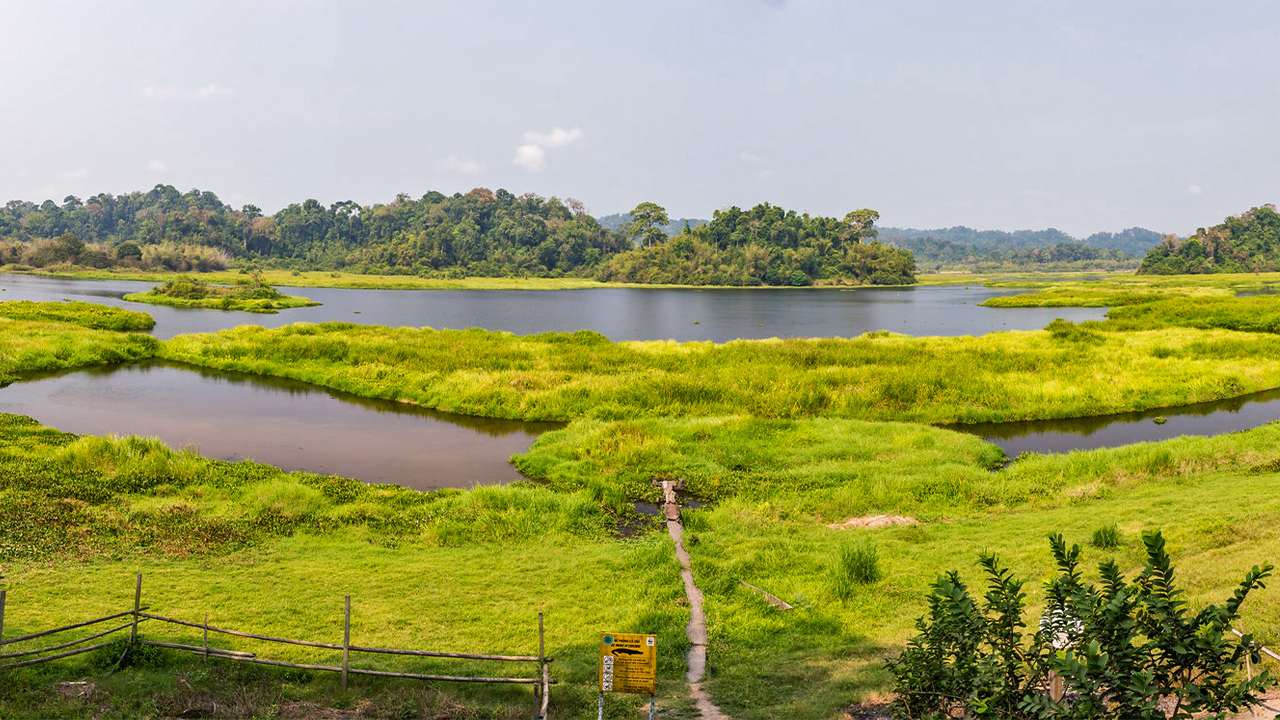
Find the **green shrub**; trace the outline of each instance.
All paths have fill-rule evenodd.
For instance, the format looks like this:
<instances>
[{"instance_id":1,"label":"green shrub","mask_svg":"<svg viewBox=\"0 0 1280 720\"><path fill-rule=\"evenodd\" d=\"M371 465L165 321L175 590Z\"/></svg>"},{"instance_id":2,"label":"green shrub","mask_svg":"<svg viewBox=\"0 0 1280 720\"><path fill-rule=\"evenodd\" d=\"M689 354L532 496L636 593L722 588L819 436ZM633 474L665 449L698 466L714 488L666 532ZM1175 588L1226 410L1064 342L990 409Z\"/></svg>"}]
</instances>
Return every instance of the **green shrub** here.
<instances>
[{"instance_id":1,"label":"green shrub","mask_svg":"<svg viewBox=\"0 0 1280 720\"><path fill-rule=\"evenodd\" d=\"M959 716L993 718L1107 718L1130 720L1162 720L1236 711L1260 703L1259 694L1272 683L1266 670L1247 680L1239 674L1247 659L1258 663L1261 653L1248 634L1237 641L1229 632L1247 595L1271 575L1272 565L1254 566L1223 606L1208 604L1193 614L1174 583L1174 572L1160 532L1143 534L1148 564L1133 582L1127 582L1112 559L1099 564L1101 587L1084 584L1079 566L1080 547L1067 548L1060 534L1049 537L1059 574L1046 585L1047 607L1039 631L1026 635L1025 581L1017 580L991 555L983 555L979 562L987 577L987 592L977 601L954 570L937 579L927 600L928 612L916 622L919 633L898 658L887 663L895 679L896 698L891 709L895 718L938 719ZM1045 692L1051 672L1061 678L1064 692L1058 700Z\"/></svg>"}]
</instances>

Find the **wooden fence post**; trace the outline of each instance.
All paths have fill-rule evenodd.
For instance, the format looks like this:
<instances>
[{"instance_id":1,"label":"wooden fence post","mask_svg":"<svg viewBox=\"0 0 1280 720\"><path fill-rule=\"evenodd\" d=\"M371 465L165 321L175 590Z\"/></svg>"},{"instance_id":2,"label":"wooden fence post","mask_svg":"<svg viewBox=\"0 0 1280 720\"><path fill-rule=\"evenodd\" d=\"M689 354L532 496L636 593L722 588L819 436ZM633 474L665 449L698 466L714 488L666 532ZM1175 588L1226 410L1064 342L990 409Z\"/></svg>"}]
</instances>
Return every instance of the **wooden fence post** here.
<instances>
[{"instance_id":1,"label":"wooden fence post","mask_svg":"<svg viewBox=\"0 0 1280 720\"><path fill-rule=\"evenodd\" d=\"M209 654L208 631L208 613L205 612L203 633L204 635L204 663L207 665Z\"/></svg>"},{"instance_id":2,"label":"wooden fence post","mask_svg":"<svg viewBox=\"0 0 1280 720\"><path fill-rule=\"evenodd\" d=\"M131 643L137 642L139 615L141 608L140 604L142 588L142 573L138 572L136 577L135 602L131 632Z\"/></svg>"},{"instance_id":3,"label":"wooden fence post","mask_svg":"<svg viewBox=\"0 0 1280 720\"><path fill-rule=\"evenodd\" d=\"M539 664L541 672L541 697L540 708L538 720L546 720L549 704L549 670L545 650L545 640L543 611L538 611L539 637Z\"/></svg>"},{"instance_id":4,"label":"wooden fence post","mask_svg":"<svg viewBox=\"0 0 1280 720\"><path fill-rule=\"evenodd\" d=\"M349 662L350 638L350 595L345 595L345 610L344 631L342 661L341 685L344 690L347 688L347 681Z\"/></svg>"},{"instance_id":5,"label":"wooden fence post","mask_svg":"<svg viewBox=\"0 0 1280 720\"><path fill-rule=\"evenodd\" d=\"M6 590L0 588L0 645L2 645L3 637L3 631L6 597Z\"/></svg>"}]
</instances>

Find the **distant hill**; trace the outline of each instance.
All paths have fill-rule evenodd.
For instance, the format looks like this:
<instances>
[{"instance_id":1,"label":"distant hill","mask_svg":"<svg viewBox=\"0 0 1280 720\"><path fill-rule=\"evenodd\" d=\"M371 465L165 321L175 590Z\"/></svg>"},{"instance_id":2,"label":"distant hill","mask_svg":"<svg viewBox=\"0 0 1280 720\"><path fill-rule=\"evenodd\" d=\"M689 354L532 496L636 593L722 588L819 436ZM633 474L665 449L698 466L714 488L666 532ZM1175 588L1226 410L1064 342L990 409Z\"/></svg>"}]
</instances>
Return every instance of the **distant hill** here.
<instances>
[{"instance_id":1,"label":"distant hill","mask_svg":"<svg viewBox=\"0 0 1280 720\"><path fill-rule=\"evenodd\" d=\"M914 252L919 270L933 272L946 271L1071 270L1106 270L1135 269L1144 253L1161 240L1158 232L1135 227L1118 233L1100 232L1081 240L1056 229L1015 231L977 230L962 226L941 229L883 228L879 230L879 240Z\"/></svg>"},{"instance_id":2,"label":"distant hill","mask_svg":"<svg viewBox=\"0 0 1280 720\"><path fill-rule=\"evenodd\" d=\"M1073 243L1095 248L1117 250L1136 256L1141 256L1161 241L1161 234L1155 231L1135 227L1117 233L1103 232L1095 233L1082 240L1054 228L1036 231L1022 230L1011 232L996 230L977 230L963 226L939 229L889 228L879 228L879 239L883 242L893 242L907 248L907 241L927 238L959 245L968 245L977 248L1024 248L1045 247Z\"/></svg>"},{"instance_id":3,"label":"distant hill","mask_svg":"<svg viewBox=\"0 0 1280 720\"><path fill-rule=\"evenodd\" d=\"M1208 229L1200 228L1190 237L1183 240L1174 235L1164 236L1159 244L1147 253L1139 270L1139 274L1183 274L1269 272L1280 270L1280 217L1274 205L1266 204L1236 216L1226 218L1224 222Z\"/></svg>"},{"instance_id":4,"label":"distant hill","mask_svg":"<svg viewBox=\"0 0 1280 720\"><path fill-rule=\"evenodd\" d=\"M706 225L710 222L704 219L678 218L680 219L672 219L670 223L659 228L668 236L675 236L681 233L687 223L691 229ZM631 220L630 213L616 213L596 218L598 224L605 229L617 232L621 226Z\"/></svg>"}]
</instances>

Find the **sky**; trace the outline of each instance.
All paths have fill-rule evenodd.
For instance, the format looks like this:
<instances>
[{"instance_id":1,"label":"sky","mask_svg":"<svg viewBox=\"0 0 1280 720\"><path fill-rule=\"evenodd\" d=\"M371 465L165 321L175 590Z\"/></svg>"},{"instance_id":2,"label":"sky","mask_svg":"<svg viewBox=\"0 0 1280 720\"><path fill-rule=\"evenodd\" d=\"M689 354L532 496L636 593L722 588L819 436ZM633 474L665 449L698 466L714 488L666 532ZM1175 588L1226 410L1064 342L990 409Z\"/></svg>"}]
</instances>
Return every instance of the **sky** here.
<instances>
[{"instance_id":1,"label":"sky","mask_svg":"<svg viewBox=\"0 0 1280 720\"><path fill-rule=\"evenodd\" d=\"M836 216L864 207L881 213L880 226L1063 230L1078 237L1136 226L1185 234L1261 204L1280 201L1280 53L1273 2L900 1L554 2L247 2L3 1L0 16L0 202L146 190L158 183L212 191L231 205L254 204L269 213L306 198L374 204L436 190L449 194L479 187L581 200L595 216L628 211L645 200L663 205L672 217L709 218L716 209L766 202L813 215Z\"/></svg>"}]
</instances>

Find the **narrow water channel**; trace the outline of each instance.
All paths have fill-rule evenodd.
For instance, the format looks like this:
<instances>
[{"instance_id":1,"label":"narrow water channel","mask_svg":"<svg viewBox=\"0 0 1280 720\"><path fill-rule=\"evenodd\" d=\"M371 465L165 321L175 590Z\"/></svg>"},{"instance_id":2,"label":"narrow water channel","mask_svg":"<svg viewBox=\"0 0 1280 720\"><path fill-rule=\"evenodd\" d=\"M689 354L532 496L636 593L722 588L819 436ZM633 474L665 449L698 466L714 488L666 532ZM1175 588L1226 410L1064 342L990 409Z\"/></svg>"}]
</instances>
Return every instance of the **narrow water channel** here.
<instances>
[{"instance_id":1,"label":"narrow water channel","mask_svg":"<svg viewBox=\"0 0 1280 720\"><path fill-rule=\"evenodd\" d=\"M1229 399L1177 407L1096 417L1018 422L963 424L946 425L947 429L974 434L1002 448L1008 457L1013 458L1024 452L1037 453L1065 453L1073 450L1115 447L1140 442L1157 441L1185 435L1211 436L1251 429L1280 418L1280 388Z\"/></svg>"},{"instance_id":2,"label":"narrow water channel","mask_svg":"<svg viewBox=\"0 0 1280 720\"><path fill-rule=\"evenodd\" d=\"M506 458L525 451L540 433L562 426L557 423L531 423L439 413L405 404L333 392L295 381L196 368L156 361L80 370L31 378L0 389L0 411L31 416L45 425L76 434L153 436L174 448L193 447L204 457L229 461L254 460L292 471L303 470L427 490L507 483L522 478Z\"/></svg>"}]
</instances>

